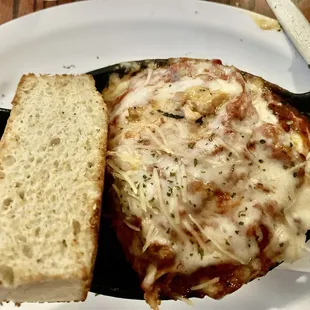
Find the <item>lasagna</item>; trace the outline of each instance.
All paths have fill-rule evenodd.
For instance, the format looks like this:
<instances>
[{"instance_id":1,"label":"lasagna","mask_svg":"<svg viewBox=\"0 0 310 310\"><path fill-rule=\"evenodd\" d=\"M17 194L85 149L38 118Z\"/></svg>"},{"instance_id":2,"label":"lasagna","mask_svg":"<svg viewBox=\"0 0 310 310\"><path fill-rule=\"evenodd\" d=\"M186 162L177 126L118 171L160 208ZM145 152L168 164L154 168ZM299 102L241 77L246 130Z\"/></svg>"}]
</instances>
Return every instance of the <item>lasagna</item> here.
<instances>
[{"instance_id":1,"label":"lasagna","mask_svg":"<svg viewBox=\"0 0 310 310\"><path fill-rule=\"evenodd\" d=\"M125 75L112 74L103 96L110 110L107 164L110 178L110 195L114 212L114 226L127 258L140 277L146 300L153 309L158 309L161 297L176 299L208 296L217 300L237 290L244 284L263 275L282 262L292 262L304 255L305 233L310 226L309 131L308 121L297 111L272 92L264 80L229 66L223 65L220 60L171 59L166 61L151 61L144 63L124 64Z\"/></svg>"}]
</instances>

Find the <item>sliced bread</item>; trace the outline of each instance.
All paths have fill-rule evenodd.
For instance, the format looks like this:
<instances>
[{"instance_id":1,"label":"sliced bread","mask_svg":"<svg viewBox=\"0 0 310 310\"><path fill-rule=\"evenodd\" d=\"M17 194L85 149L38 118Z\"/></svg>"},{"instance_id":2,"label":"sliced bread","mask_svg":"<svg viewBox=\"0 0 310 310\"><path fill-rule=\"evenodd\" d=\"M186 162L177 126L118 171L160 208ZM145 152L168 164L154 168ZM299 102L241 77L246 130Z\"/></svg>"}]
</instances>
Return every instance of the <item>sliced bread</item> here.
<instances>
[{"instance_id":1,"label":"sliced bread","mask_svg":"<svg viewBox=\"0 0 310 310\"><path fill-rule=\"evenodd\" d=\"M29 302L44 302L77 301L85 300L90 287L97 248L102 193L103 189L107 138L107 118L106 107L101 95L97 92L93 78L88 75L59 75L53 76L45 75L37 76L30 74L22 77L13 100L13 107L0 146L0 301Z\"/></svg>"}]
</instances>

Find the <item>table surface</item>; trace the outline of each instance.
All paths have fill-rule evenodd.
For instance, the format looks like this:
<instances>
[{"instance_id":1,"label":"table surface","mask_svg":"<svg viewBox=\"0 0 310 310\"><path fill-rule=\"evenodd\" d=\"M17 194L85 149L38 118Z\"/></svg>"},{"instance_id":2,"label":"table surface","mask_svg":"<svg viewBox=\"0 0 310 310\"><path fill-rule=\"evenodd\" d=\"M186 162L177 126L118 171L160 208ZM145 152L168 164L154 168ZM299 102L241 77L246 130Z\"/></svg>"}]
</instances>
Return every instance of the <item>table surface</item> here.
<instances>
[{"instance_id":1,"label":"table surface","mask_svg":"<svg viewBox=\"0 0 310 310\"><path fill-rule=\"evenodd\" d=\"M78 1L82 0L0 0L0 25L11 20L36 11L50 7ZM222 3L243 8L272 17L274 16L269 7L266 0L209 0L212 2ZM302 11L310 22L310 0L292 0Z\"/></svg>"}]
</instances>

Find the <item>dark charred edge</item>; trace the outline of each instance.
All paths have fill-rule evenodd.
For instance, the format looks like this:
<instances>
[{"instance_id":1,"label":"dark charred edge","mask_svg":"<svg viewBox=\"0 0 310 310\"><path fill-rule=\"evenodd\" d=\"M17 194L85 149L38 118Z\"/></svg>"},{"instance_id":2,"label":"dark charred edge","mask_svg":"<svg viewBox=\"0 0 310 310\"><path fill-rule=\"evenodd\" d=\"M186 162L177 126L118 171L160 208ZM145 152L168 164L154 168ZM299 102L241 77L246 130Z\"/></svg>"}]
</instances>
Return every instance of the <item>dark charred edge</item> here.
<instances>
[{"instance_id":1,"label":"dark charred edge","mask_svg":"<svg viewBox=\"0 0 310 310\"><path fill-rule=\"evenodd\" d=\"M130 73L143 69L147 68L150 64L154 64L159 67L168 65L171 61L171 59L147 59L145 60L140 60L124 62L119 63L115 64L88 72L87 74L91 74L93 77L97 77L103 74L116 73L122 74L126 74Z\"/></svg>"},{"instance_id":2,"label":"dark charred edge","mask_svg":"<svg viewBox=\"0 0 310 310\"><path fill-rule=\"evenodd\" d=\"M231 294L245 286L247 284L263 277L268 273L273 270L277 267L283 263L281 262L279 263L275 263L267 269L265 270L257 270L257 272L253 274L249 277L245 283L244 283L239 287L231 288L230 292L225 291L220 294L216 296L210 296L206 294L199 290L197 291L192 291L188 289L186 293L185 294L179 293L173 293L170 295L165 295L161 291L159 300L167 300L176 299L178 298L174 296L181 296L184 298L197 298L201 299L205 297L208 297L215 300L219 300ZM176 274L176 277L180 277L186 279L186 276L182 274ZM231 284L228 280L226 283L227 287L225 288L229 288Z\"/></svg>"},{"instance_id":3,"label":"dark charred edge","mask_svg":"<svg viewBox=\"0 0 310 310\"><path fill-rule=\"evenodd\" d=\"M310 112L310 91L303 93L296 94L289 91L275 84L265 80L261 77L259 77L241 70L237 69L243 76L247 77L257 77L263 80L265 87L266 87L270 90L276 95L288 102L288 103L296 108L301 112L305 113Z\"/></svg>"},{"instance_id":4,"label":"dark charred edge","mask_svg":"<svg viewBox=\"0 0 310 310\"><path fill-rule=\"evenodd\" d=\"M87 73L93 76L96 82L97 91L102 92L104 88L108 85L110 75L113 73L117 73L121 79L126 74L134 75L140 70L148 68L149 66L162 67L169 65L173 60L171 59L149 59L145 60L141 60L125 62L120 63L112 65L92 71Z\"/></svg>"},{"instance_id":5,"label":"dark charred edge","mask_svg":"<svg viewBox=\"0 0 310 310\"><path fill-rule=\"evenodd\" d=\"M134 75L140 70L148 68L149 66L156 67L164 67L174 63L178 59L199 60L194 58L170 58L168 59L151 59L123 62L89 72L95 79L98 90L100 92L108 85L109 75L113 73L117 73L122 78L125 74L129 74ZM295 94L273 83L267 81L261 78L264 81L265 87L269 88L273 93L283 99L288 103L303 113L310 113L310 91L305 93ZM243 76L256 77L251 74L241 70L237 69Z\"/></svg>"},{"instance_id":6,"label":"dark charred edge","mask_svg":"<svg viewBox=\"0 0 310 310\"><path fill-rule=\"evenodd\" d=\"M310 112L309 104L310 100L310 92L305 93L301 94L296 94L292 93L289 91L284 89L279 86L267 81L265 81L265 85L274 93L284 99L290 104L295 107L299 109L303 106L304 110L305 108L307 112Z\"/></svg>"}]
</instances>

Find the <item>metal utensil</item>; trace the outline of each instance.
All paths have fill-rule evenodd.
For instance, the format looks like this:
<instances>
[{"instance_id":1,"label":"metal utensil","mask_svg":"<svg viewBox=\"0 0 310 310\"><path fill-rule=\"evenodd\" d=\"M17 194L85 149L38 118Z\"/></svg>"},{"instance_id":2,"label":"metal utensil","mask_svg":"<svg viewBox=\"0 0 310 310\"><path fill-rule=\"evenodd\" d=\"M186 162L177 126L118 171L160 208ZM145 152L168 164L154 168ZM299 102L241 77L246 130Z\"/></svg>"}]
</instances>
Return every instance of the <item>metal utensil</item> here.
<instances>
[{"instance_id":1,"label":"metal utensil","mask_svg":"<svg viewBox=\"0 0 310 310\"><path fill-rule=\"evenodd\" d=\"M310 25L308 21L302 13L294 3L290 0L266 0L273 12L277 18L280 24L291 41L296 48L304 59L310 68Z\"/></svg>"}]
</instances>

